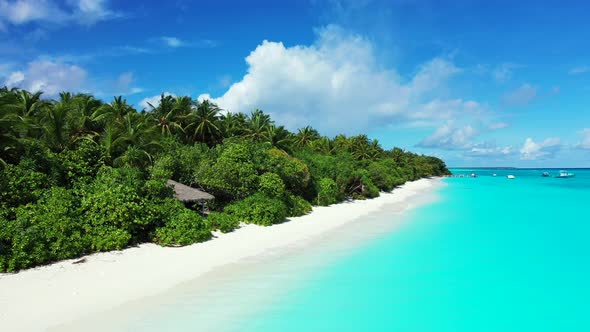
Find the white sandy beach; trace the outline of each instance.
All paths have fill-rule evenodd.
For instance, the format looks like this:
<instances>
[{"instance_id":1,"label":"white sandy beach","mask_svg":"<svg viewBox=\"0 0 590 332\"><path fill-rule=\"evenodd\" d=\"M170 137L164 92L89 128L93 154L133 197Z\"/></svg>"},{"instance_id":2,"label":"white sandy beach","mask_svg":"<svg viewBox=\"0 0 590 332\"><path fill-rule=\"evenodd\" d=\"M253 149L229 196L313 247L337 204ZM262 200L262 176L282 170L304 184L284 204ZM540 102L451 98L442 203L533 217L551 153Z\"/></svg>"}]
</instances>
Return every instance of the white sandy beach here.
<instances>
[{"instance_id":1,"label":"white sandy beach","mask_svg":"<svg viewBox=\"0 0 590 332\"><path fill-rule=\"evenodd\" d=\"M165 248L150 243L120 251L90 255L84 264L72 264L75 260L66 261L13 274L0 274L0 325L3 331L43 331L60 324L80 319L88 315L108 310L132 301L155 295L228 264L236 263L249 257L263 255L276 249L300 245L314 238L320 237L341 226L359 220L362 216L379 211L384 207L400 203L411 207L413 201L417 201L423 193L429 192L441 180L437 179L424 179L408 183L391 193L382 193L378 199L348 202L326 207L315 207L312 213L272 227L262 227L254 225L243 225L240 229L228 234L217 234L213 240L180 248Z\"/></svg>"}]
</instances>

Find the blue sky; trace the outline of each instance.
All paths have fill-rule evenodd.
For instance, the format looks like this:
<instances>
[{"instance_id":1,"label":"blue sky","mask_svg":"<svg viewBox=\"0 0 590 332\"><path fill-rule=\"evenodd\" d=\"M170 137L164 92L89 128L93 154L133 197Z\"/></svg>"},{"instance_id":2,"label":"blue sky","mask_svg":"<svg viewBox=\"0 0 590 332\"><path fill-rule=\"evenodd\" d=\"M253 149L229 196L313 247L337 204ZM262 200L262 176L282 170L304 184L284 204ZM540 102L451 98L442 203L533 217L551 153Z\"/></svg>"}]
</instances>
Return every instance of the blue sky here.
<instances>
[{"instance_id":1,"label":"blue sky","mask_svg":"<svg viewBox=\"0 0 590 332\"><path fill-rule=\"evenodd\" d=\"M388 148L396 146L441 157L452 166L589 167L590 163L590 25L586 20L590 7L585 1L426 1L392 0L325 1L315 0L283 1L150 1L64 0L0 0L0 84L44 91L51 99L61 90L92 92L106 101L119 94L140 108L162 92L212 99L226 110L247 112L259 107L292 130L309 124L329 135L341 132L349 134L368 133Z\"/></svg>"}]
</instances>

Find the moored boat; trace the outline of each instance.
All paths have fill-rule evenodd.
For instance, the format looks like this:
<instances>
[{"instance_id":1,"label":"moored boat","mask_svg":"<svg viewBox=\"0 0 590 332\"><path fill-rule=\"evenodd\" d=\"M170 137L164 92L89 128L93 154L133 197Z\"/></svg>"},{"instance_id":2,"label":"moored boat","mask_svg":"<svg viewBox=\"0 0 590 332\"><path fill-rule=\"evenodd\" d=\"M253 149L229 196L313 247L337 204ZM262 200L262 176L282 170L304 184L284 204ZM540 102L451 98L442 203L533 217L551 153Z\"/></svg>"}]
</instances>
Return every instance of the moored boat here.
<instances>
[{"instance_id":1,"label":"moored boat","mask_svg":"<svg viewBox=\"0 0 590 332\"><path fill-rule=\"evenodd\" d=\"M508 175L507 178L510 179L515 179L515 176L513 175Z\"/></svg>"},{"instance_id":2,"label":"moored boat","mask_svg":"<svg viewBox=\"0 0 590 332\"><path fill-rule=\"evenodd\" d=\"M563 171L560 171L559 175L555 176L557 178L568 178L575 177L575 175L574 173L570 173L562 170Z\"/></svg>"},{"instance_id":3,"label":"moored boat","mask_svg":"<svg viewBox=\"0 0 590 332\"><path fill-rule=\"evenodd\" d=\"M547 172L543 172L542 175L542 177L548 177L551 175Z\"/></svg>"}]
</instances>

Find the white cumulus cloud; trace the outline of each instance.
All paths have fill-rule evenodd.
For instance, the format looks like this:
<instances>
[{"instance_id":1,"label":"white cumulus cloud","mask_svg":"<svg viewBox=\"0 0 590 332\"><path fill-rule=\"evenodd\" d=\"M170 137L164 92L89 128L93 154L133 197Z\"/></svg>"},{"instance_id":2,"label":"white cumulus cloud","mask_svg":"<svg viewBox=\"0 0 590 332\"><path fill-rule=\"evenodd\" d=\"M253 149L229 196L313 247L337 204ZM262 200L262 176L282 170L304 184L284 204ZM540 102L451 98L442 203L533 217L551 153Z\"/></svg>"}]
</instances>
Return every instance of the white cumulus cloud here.
<instances>
[{"instance_id":1,"label":"white cumulus cloud","mask_svg":"<svg viewBox=\"0 0 590 332\"><path fill-rule=\"evenodd\" d=\"M58 22L65 19L67 16L54 2L46 0L20 0L14 1L0 0L0 19L7 21L10 23L18 25L33 21L43 21Z\"/></svg>"},{"instance_id":2,"label":"white cumulus cloud","mask_svg":"<svg viewBox=\"0 0 590 332\"><path fill-rule=\"evenodd\" d=\"M10 87L14 87L19 85L24 81L25 77L24 73L21 71L15 71L10 74L7 79L4 85Z\"/></svg>"},{"instance_id":3,"label":"white cumulus cloud","mask_svg":"<svg viewBox=\"0 0 590 332\"><path fill-rule=\"evenodd\" d=\"M63 24L72 22L85 25L91 25L99 21L105 20L121 16L108 8L108 1L104 0L69 0L62 4L51 0L0 0L0 25L4 25L5 22L15 25L20 25L32 22L46 22Z\"/></svg>"},{"instance_id":4,"label":"white cumulus cloud","mask_svg":"<svg viewBox=\"0 0 590 332\"><path fill-rule=\"evenodd\" d=\"M0 72L0 86L6 86L10 88L20 88L33 92L42 91L44 96L49 98L56 97L59 93L64 91L76 93L85 93L92 92L98 97L110 97L114 95L130 95L143 92L143 89L135 84L136 80L132 72L124 72L115 78L107 78L97 79L88 73L86 69L78 65L67 62L63 62L56 60L41 59L30 62L22 67L10 66L10 71L3 73Z\"/></svg>"},{"instance_id":5,"label":"white cumulus cloud","mask_svg":"<svg viewBox=\"0 0 590 332\"><path fill-rule=\"evenodd\" d=\"M75 20L82 24L89 25L95 24L97 22L114 18L121 16L121 14L115 12L108 8L108 0L70 0L69 2L73 8L71 15Z\"/></svg>"},{"instance_id":6,"label":"white cumulus cloud","mask_svg":"<svg viewBox=\"0 0 590 332\"><path fill-rule=\"evenodd\" d=\"M469 150L464 153L464 156L471 157L485 157L483 158L491 157L500 158L512 155L516 152L511 146L498 146L493 142L478 144L474 146Z\"/></svg>"},{"instance_id":7,"label":"white cumulus cloud","mask_svg":"<svg viewBox=\"0 0 590 332\"><path fill-rule=\"evenodd\" d=\"M549 159L555 155L562 147L560 138L548 138L540 142L536 142L531 138L527 138L524 143L520 151L520 159L526 160Z\"/></svg>"},{"instance_id":8,"label":"white cumulus cloud","mask_svg":"<svg viewBox=\"0 0 590 332\"><path fill-rule=\"evenodd\" d=\"M392 68L385 68L378 63L371 42L361 36L350 34L335 25L318 30L318 39L311 45L297 45L288 47L279 42L265 41L246 57L248 67L246 75L239 81L231 85L223 95L213 99L220 107L232 112L249 112L257 107L269 113L280 123L284 123L291 129L312 124L328 134L337 132L356 133L366 130L369 125L424 119L432 117L448 118L453 109L473 108L475 101L449 100L442 98L449 79L461 70L444 58L436 58L421 65L413 76L403 78ZM211 98L207 93L198 98Z\"/></svg>"},{"instance_id":9,"label":"white cumulus cloud","mask_svg":"<svg viewBox=\"0 0 590 332\"><path fill-rule=\"evenodd\" d=\"M472 140L478 133L476 129L469 125L461 127L454 127L453 122L448 122L441 126L431 135L423 139L417 146L425 148L434 148L448 150L460 150L467 149L473 146Z\"/></svg>"},{"instance_id":10,"label":"white cumulus cloud","mask_svg":"<svg viewBox=\"0 0 590 332\"><path fill-rule=\"evenodd\" d=\"M55 96L60 92L64 91L83 92L87 82L87 72L82 68L76 65L72 65L49 61L34 61L29 63L25 70L12 72L3 84L9 87L16 87L25 89L31 91L43 91L46 96Z\"/></svg>"},{"instance_id":11,"label":"white cumulus cloud","mask_svg":"<svg viewBox=\"0 0 590 332\"><path fill-rule=\"evenodd\" d=\"M411 113L407 114L409 118L420 119L438 120L443 119L449 119L458 114L468 115L479 114L484 111L484 107L478 103L478 102L460 99L446 99L444 100L437 98L430 101L415 106Z\"/></svg>"}]
</instances>

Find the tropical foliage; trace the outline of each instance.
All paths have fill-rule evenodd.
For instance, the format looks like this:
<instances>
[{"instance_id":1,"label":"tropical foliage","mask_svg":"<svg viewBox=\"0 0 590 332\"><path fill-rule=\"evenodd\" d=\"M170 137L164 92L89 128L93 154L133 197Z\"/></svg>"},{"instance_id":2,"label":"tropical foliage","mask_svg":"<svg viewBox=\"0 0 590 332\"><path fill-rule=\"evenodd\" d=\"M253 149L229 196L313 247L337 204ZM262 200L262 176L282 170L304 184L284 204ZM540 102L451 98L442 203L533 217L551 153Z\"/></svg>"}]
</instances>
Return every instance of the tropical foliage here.
<instances>
[{"instance_id":1,"label":"tropical foliage","mask_svg":"<svg viewBox=\"0 0 590 332\"><path fill-rule=\"evenodd\" d=\"M414 154L397 148L385 151L378 142L364 135L325 137L310 126L291 132L274 122L269 115L258 109L248 114L226 112L210 101L197 101L188 96L178 97L162 95L158 103L138 112L120 96L106 103L86 94L61 93L56 100L44 99L41 92L33 93L24 90L1 88L0 93L0 271L12 271L99 251L116 250L144 242L174 246L209 240L212 231L230 232L239 227L240 222L270 225L282 222L285 218L310 213L312 205L330 205L348 198L364 199L378 196L380 191L390 191L404 182L448 173L445 164L438 158ZM176 201L165 182L169 179L203 189L217 197L208 206L208 217L201 215L199 209Z\"/></svg>"}]
</instances>

